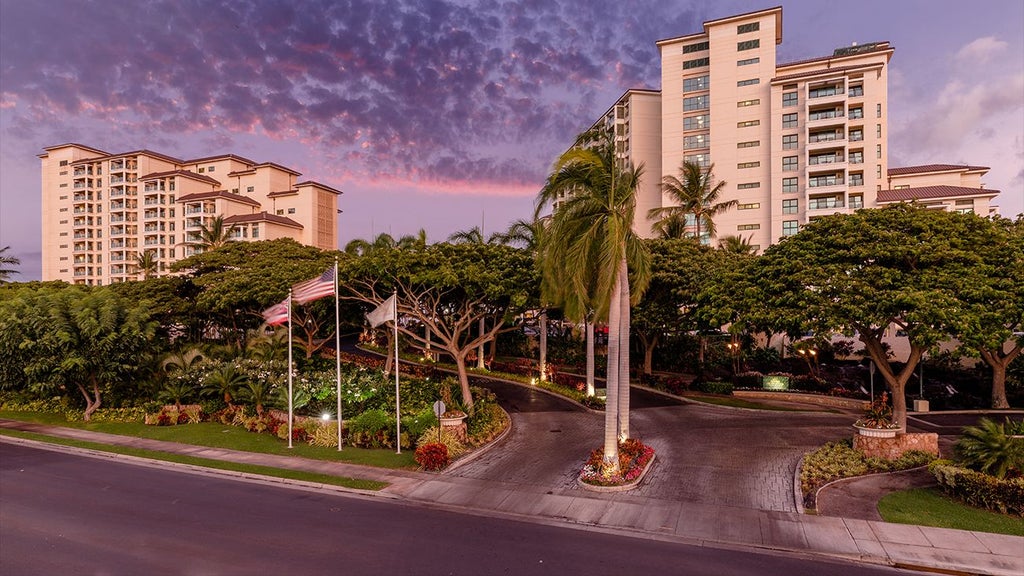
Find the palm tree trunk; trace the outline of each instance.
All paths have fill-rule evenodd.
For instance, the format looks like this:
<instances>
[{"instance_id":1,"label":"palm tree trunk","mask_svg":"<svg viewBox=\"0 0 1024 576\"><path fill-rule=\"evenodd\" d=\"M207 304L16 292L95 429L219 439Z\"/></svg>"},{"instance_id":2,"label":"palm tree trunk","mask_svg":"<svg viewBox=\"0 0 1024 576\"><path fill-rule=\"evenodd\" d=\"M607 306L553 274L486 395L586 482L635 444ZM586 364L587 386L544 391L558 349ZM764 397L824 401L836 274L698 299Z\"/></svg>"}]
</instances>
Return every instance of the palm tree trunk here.
<instances>
[{"instance_id":1,"label":"palm tree trunk","mask_svg":"<svg viewBox=\"0 0 1024 576\"><path fill-rule=\"evenodd\" d=\"M618 283L620 287L619 300L620 311L619 332L619 358L618 385L619 393L618 410L619 424L618 437L621 442L630 437L629 414L630 394L630 294L627 263L624 257L619 264Z\"/></svg>"},{"instance_id":2,"label":"palm tree trunk","mask_svg":"<svg viewBox=\"0 0 1024 576\"><path fill-rule=\"evenodd\" d=\"M586 322L586 384L587 396L593 397L595 394L595 358L594 325L591 319Z\"/></svg>"},{"instance_id":3,"label":"palm tree trunk","mask_svg":"<svg viewBox=\"0 0 1024 576\"><path fill-rule=\"evenodd\" d=\"M620 282L615 282L610 303L606 387L605 427L602 472L607 475L617 474L619 470L618 446L619 368L619 328L621 313L621 308L618 303L621 296L621 286Z\"/></svg>"},{"instance_id":4,"label":"palm tree trunk","mask_svg":"<svg viewBox=\"0 0 1024 576\"><path fill-rule=\"evenodd\" d=\"M478 348L477 355L477 369L484 369L485 365L484 353L485 349L484 342L481 342ZM485 319L480 317L479 324L479 332L480 336L483 336L485 332Z\"/></svg>"},{"instance_id":5,"label":"palm tree trunk","mask_svg":"<svg viewBox=\"0 0 1024 576\"><path fill-rule=\"evenodd\" d=\"M547 315L546 310L541 313L539 320L539 358L540 380L543 381L547 381L547 363L546 359L547 345Z\"/></svg>"}]
</instances>

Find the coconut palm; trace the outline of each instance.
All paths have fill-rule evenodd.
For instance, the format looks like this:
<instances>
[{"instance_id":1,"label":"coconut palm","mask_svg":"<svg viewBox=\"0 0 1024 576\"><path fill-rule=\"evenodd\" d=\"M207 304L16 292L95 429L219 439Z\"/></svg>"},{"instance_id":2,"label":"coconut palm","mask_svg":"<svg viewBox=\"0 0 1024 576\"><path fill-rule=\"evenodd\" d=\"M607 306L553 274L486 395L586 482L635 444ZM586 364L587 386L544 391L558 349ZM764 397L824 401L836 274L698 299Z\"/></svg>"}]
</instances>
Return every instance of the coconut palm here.
<instances>
[{"instance_id":1,"label":"coconut palm","mask_svg":"<svg viewBox=\"0 0 1024 576\"><path fill-rule=\"evenodd\" d=\"M611 132L606 130L591 130L581 135L573 148L560 155L538 198L538 208L566 198L554 211L544 254L544 269L549 278L566 286L562 294L567 314L572 317L587 309L594 309L597 318L607 318L609 326L606 409L603 466L607 473L618 473L618 441L629 433L628 412L629 378L629 311L631 299L639 299L650 278L650 263L646 247L632 229L635 206L635 193L643 173L643 166L635 166L616 157ZM635 291L630 291L630 266L633 270Z\"/></svg>"},{"instance_id":2,"label":"coconut palm","mask_svg":"<svg viewBox=\"0 0 1024 576\"><path fill-rule=\"evenodd\" d=\"M428 244L426 231L421 228L416 235L405 235L400 238L397 243L397 248L402 249L421 250L425 249Z\"/></svg>"},{"instance_id":3,"label":"coconut palm","mask_svg":"<svg viewBox=\"0 0 1024 576\"><path fill-rule=\"evenodd\" d=\"M489 237L485 238L481 229L479 226L475 226L467 230L458 231L450 235L448 239L448 243L459 244L485 244L502 243L502 233L494 233Z\"/></svg>"},{"instance_id":4,"label":"coconut palm","mask_svg":"<svg viewBox=\"0 0 1024 576\"><path fill-rule=\"evenodd\" d=\"M353 239L346 244L344 250L347 254L358 257L364 256L374 251L395 249L399 247L399 241L396 241L390 234L382 233L376 236L371 242L364 239Z\"/></svg>"},{"instance_id":5,"label":"coconut palm","mask_svg":"<svg viewBox=\"0 0 1024 576\"><path fill-rule=\"evenodd\" d=\"M209 225L202 223L199 235L199 240L196 244L206 250L212 250L220 247L229 242L234 241L234 236L235 224L226 224L223 216L218 215L211 219Z\"/></svg>"},{"instance_id":6,"label":"coconut palm","mask_svg":"<svg viewBox=\"0 0 1024 576\"><path fill-rule=\"evenodd\" d=\"M10 246L6 246L0 249L0 284L9 282L10 276L19 273L14 267L20 265L20 259L14 256L7 255L6 253L10 248Z\"/></svg>"},{"instance_id":7,"label":"coconut palm","mask_svg":"<svg viewBox=\"0 0 1024 576\"><path fill-rule=\"evenodd\" d=\"M672 222L672 218L678 219L681 215L692 217L696 230L695 237L704 244L704 233L711 239L716 235L716 228L712 218L738 205L738 200L717 202L725 187L726 181L714 182L713 171L713 164L704 169L698 163L683 161L680 167L679 176L666 175L662 181L662 191L678 204L674 206L665 206L649 210L648 218L657 219L653 229L659 233Z\"/></svg>"},{"instance_id":8,"label":"coconut palm","mask_svg":"<svg viewBox=\"0 0 1024 576\"><path fill-rule=\"evenodd\" d=\"M728 235L720 239L719 248L726 252L741 255L753 255L755 251L753 245L750 244L753 234L745 238L737 235Z\"/></svg>"},{"instance_id":9,"label":"coconut palm","mask_svg":"<svg viewBox=\"0 0 1024 576\"><path fill-rule=\"evenodd\" d=\"M155 250L147 250L142 253L137 255L135 261L135 265L137 269L137 273L143 273L143 280L148 280L157 272L158 264Z\"/></svg>"}]
</instances>

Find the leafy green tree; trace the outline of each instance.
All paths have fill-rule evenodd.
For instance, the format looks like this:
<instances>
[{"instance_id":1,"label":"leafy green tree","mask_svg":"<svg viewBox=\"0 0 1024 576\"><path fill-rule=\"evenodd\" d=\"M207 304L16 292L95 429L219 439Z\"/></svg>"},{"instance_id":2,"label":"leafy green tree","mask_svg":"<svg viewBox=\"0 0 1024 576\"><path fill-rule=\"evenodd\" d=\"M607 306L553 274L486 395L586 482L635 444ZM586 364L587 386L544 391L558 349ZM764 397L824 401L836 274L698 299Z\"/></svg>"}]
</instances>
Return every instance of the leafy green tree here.
<instances>
[{"instance_id":1,"label":"leafy green tree","mask_svg":"<svg viewBox=\"0 0 1024 576\"><path fill-rule=\"evenodd\" d=\"M692 216L695 227L695 237L702 243L707 243L717 234L713 218L739 204L735 199L723 202L717 201L727 185L725 181L715 181L713 174L714 164L708 166L706 170L696 163L683 160L680 166L678 176L668 175L662 178L662 191L677 204L650 209L647 217L657 220L654 225L654 230L663 236L669 227L677 228L679 219L685 216ZM705 233L708 238L706 242Z\"/></svg>"},{"instance_id":2,"label":"leafy green tree","mask_svg":"<svg viewBox=\"0 0 1024 576\"><path fill-rule=\"evenodd\" d=\"M561 295L568 316L579 316L574 310L593 309L598 319L607 318L609 326L606 417L603 462L605 472L618 472L618 441L629 436L629 347L630 305L643 294L650 277L649 256L643 243L632 229L636 202L635 193L643 173L643 166L635 167L616 156L613 139L610 130L593 130L581 135L574 146L558 158L537 200L538 209L565 199L554 211L545 256L545 271L554 282L565 282L566 288ZM633 291L630 290L630 269L633 275Z\"/></svg>"},{"instance_id":3,"label":"leafy green tree","mask_svg":"<svg viewBox=\"0 0 1024 576\"><path fill-rule=\"evenodd\" d=\"M6 246L0 249L0 284L9 282L11 275L20 273L15 267L20 265L20 259L7 253L11 246Z\"/></svg>"},{"instance_id":4,"label":"leafy green tree","mask_svg":"<svg viewBox=\"0 0 1024 576\"><path fill-rule=\"evenodd\" d=\"M904 204L862 211L852 214L830 216L808 224L802 231L769 248L745 273L749 281L745 295L748 318L785 330L792 338L811 330L820 336L838 331L856 334L892 391L895 421L906 430L905 388L924 352L934 347L956 329L965 311L962 295L971 284L983 282L987 270L979 243L987 226L983 218L973 215L921 209ZM881 338L893 326L906 332L911 352L900 370L891 365Z\"/></svg>"},{"instance_id":5,"label":"leafy green tree","mask_svg":"<svg viewBox=\"0 0 1024 576\"><path fill-rule=\"evenodd\" d=\"M59 392L77 390L85 401L85 421L101 406L103 394L130 384L146 361L155 331L155 323L150 320L148 303L129 304L108 289L85 289L74 287L66 289L25 290L0 305L0 354L15 370L5 369L5 380L20 368L27 387L40 391Z\"/></svg>"},{"instance_id":6,"label":"leafy green tree","mask_svg":"<svg viewBox=\"0 0 1024 576\"><path fill-rule=\"evenodd\" d=\"M421 251L396 250L374 251L360 258L350 260L340 269L342 298L373 307L381 305L392 293L396 293L400 332L417 344L427 345L426 335L421 331L424 326L430 330L433 345L447 352L456 360L464 405L470 409L474 406L465 363L469 353L498 334L515 329L505 323L524 311L536 288L537 281L531 258L525 251L498 244L443 244L432 244ZM473 328L482 319L486 320L489 327L484 333L473 334Z\"/></svg>"},{"instance_id":7,"label":"leafy green tree","mask_svg":"<svg viewBox=\"0 0 1024 576\"><path fill-rule=\"evenodd\" d=\"M966 350L980 357L993 370L991 406L997 409L1009 408L1006 392L1006 374L1009 364L1019 357L1024 346L1024 216L1020 216L1014 221L1003 218L985 221L991 226L982 227L977 246L984 261L984 270L978 270L970 282L963 285L962 299L966 303L953 322L953 334L964 346Z\"/></svg>"}]
</instances>

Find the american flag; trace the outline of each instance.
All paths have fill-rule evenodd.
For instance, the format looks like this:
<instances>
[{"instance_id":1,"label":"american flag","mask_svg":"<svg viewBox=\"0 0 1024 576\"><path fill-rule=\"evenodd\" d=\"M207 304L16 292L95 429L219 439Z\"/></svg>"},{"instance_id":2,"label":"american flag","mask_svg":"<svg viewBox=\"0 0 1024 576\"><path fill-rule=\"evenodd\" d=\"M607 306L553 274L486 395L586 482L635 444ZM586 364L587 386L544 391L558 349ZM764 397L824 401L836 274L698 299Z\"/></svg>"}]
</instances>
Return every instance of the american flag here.
<instances>
[{"instance_id":1,"label":"american flag","mask_svg":"<svg viewBox=\"0 0 1024 576\"><path fill-rule=\"evenodd\" d=\"M278 303L263 311L262 314L266 323L271 326L276 326L287 322L290 315L289 312L289 308L287 299L279 303Z\"/></svg>"},{"instance_id":2,"label":"american flag","mask_svg":"<svg viewBox=\"0 0 1024 576\"><path fill-rule=\"evenodd\" d=\"M319 276L313 279L299 283L293 286L292 292L293 292L292 298L295 303L302 305L326 296L335 294L336 283L335 278L335 268L331 267Z\"/></svg>"}]
</instances>

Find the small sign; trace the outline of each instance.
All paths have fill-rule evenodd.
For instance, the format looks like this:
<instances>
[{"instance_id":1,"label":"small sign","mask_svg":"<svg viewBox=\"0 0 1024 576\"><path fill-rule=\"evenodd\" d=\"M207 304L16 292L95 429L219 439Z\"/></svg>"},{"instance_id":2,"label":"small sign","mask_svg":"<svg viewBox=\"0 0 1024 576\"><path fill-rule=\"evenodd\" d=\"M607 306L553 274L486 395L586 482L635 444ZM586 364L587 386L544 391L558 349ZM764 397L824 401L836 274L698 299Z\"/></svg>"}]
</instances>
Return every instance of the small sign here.
<instances>
[{"instance_id":1,"label":"small sign","mask_svg":"<svg viewBox=\"0 0 1024 576\"><path fill-rule=\"evenodd\" d=\"M439 418L445 413L446 409L445 402L438 400L433 405L433 411L435 415Z\"/></svg>"}]
</instances>

